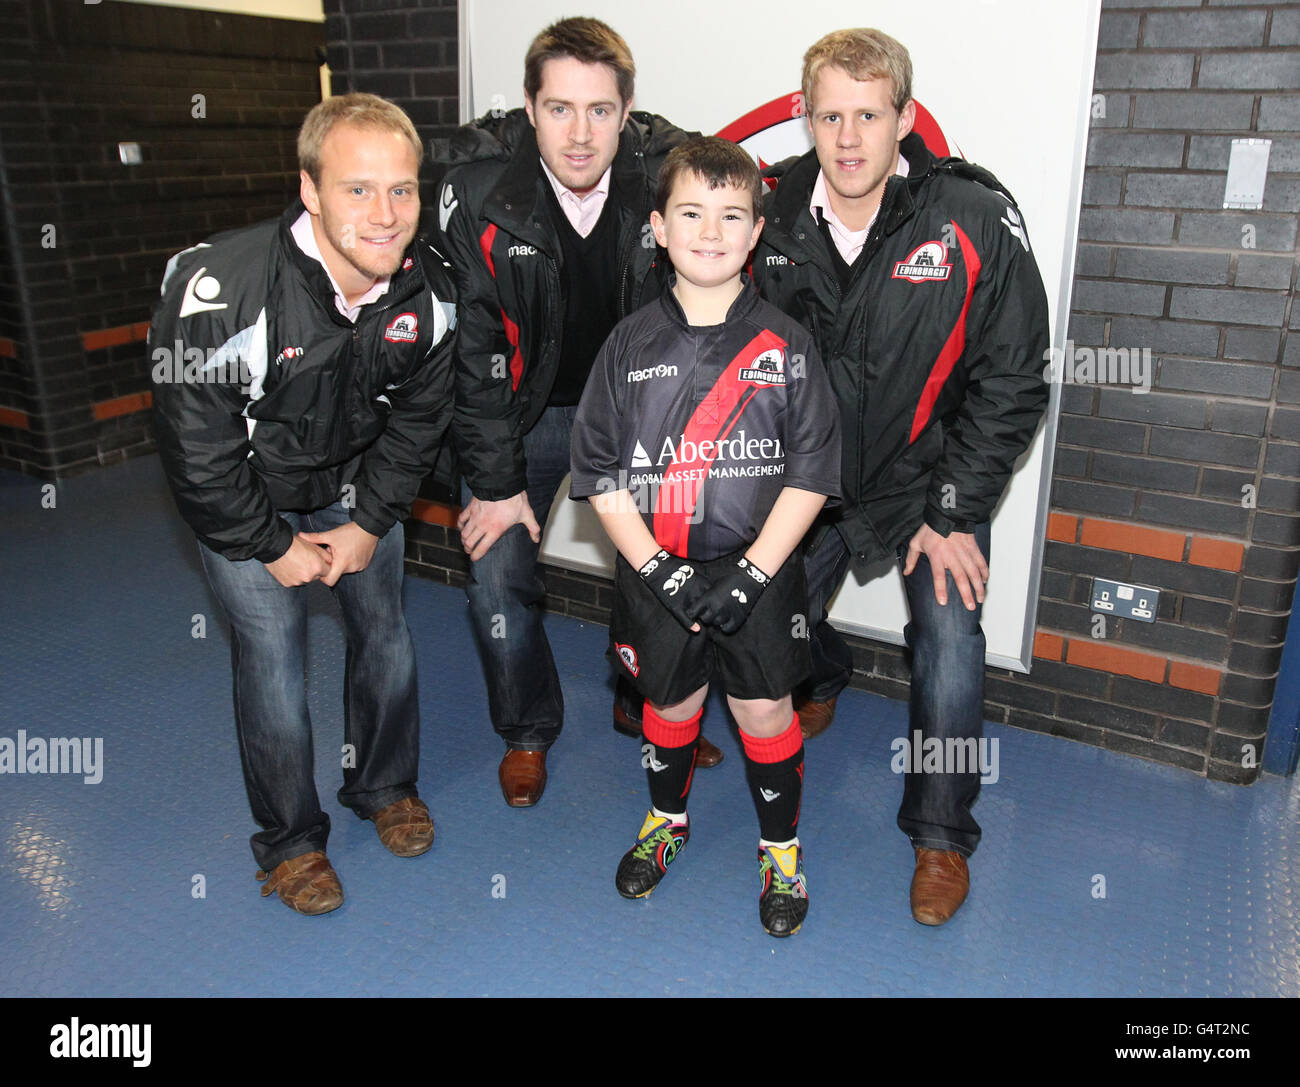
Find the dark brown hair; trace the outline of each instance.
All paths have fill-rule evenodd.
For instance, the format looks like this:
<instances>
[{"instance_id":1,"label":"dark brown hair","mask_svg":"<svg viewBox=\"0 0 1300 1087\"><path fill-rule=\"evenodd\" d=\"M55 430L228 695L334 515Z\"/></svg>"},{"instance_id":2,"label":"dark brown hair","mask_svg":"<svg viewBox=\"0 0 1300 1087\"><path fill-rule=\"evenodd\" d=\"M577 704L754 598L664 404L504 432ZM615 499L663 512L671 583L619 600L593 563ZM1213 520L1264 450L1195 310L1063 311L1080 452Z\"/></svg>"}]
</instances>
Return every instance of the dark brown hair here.
<instances>
[{"instance_id":1,"label":"dark brown hair","mask_svg":"<svg viewBox=\"0 0 1300 1087\"><path fill-rule=\"evenodd\" d=\"M587 64L605 64L613 71L623 107L627 106L633 98L636 69L630 50L620 35L602 21L586 17L573 17L560 20L539 33L530 46L525 59L524 91L529 101L534 101L541 88L544 64L549 60L570 57Z\"/></svg>"},{"instance_id":2,"label":"dark brown hair","mask_svg":"<svg viewBox=\"0 0 1300 1087\"><path fill-rule=\"evenodd\" d=\"M684 141L672 150L666 158L659 172L654 206L661 216L665 213L673 189L682 174L693 174L705 182L711 190L726 186L733 186L751 195L754 222L761 218L764 193L763 181L759 169L750 155L734 143L716 136L701 136Z\"/></svg>"}]
</instances>

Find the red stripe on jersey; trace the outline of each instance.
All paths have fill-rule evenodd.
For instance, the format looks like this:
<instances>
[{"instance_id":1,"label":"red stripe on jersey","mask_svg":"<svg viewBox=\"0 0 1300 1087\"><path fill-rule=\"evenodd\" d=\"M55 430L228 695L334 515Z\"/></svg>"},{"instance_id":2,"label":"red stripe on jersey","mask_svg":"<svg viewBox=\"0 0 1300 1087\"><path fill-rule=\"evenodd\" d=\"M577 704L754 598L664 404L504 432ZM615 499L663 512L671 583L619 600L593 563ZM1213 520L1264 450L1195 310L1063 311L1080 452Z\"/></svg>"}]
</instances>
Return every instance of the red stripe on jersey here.
<instances>
[{"instance_id":1,"label":"red stripe on jersey","mask_svg":"<svg viewBox=\"0 0 1300 1087\"><path fill-rule=\"evenodd\" d=\"M692 519L704 480L717 454L717 443L725 439L743 414L744 409L761 388L772 387L740 379L740 371L766 350L787 348L787 342L769 330L764 330L742 348L724 369L713 386L696 407L684 430L680 446L659 487L654 514L654 537L661 547L676 555L686 556ZM689 460L680 459L683 448L690 448L695 455ZM699 450L708 443L712 453L705 457Z\"/></svg>"},{"instance_id":2,"label":"red stripe on jersey","mask_svg":"<svg viewBox=\"0 0 1300 1087\"><path fill-rule=\"evenodd\" d=\"M909 444L914 442L930 421L934 405L944 384L965 348L965 327L975 284L981 268L981 262L972 242L955 222L951 221L961 248L967 279L965 298L961 311L948 338L933 365L917 405L909 438Z\"/></svg>"},{"instance_id":3,"label":"red stripe on jersey","mask_svg":"<svg viewBox=\"0 0 1300 1087\"><path fill-rule=\"evenodd\" d=\"M512 391L517 391L522 376L523 364L522 354L519 348L519 326L506 315L505 308L501 306L501 315L505 334L513 350L509 368L512 382ZM498 226L490 223L479 239L480 248L489 272L494 280L496 279L495 265L491 254L491 250L498 232Z\"/></svg>"}]
</instances>

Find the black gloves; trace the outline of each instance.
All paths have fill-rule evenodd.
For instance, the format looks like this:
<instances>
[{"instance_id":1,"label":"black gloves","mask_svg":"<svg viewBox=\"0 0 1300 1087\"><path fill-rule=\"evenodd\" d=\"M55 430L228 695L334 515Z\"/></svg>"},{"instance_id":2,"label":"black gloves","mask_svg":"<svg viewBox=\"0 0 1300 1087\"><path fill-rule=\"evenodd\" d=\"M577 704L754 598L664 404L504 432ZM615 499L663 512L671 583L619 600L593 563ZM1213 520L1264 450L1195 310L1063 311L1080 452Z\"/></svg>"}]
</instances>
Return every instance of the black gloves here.
<instances>
[{"instance_id":1,"label":"black gloves","mask_svg":"<svg viewBox=\"0 0 1300 1087\"><path fill-rule=\"evenodd\" d=\"M686 630L690 630L696 619L694 612L698 603L710 586L690 562L672 555L665 550L661 550L639 570L640 576L659 601Z\"/></svg>"},{"instance_id":2,"label":"black gloves","mask_svg":"<svg viewBox=\"0 0 1300 1087\"><path fill-rule=\"evenodd\" d=\"M771 578L743 557L738 560L736 569L727 573L712 583L700 598L693 616L701 622L713 625L725 634L734 634L743 626L756 604L759 597Z\"/></svg>"}]
</instances>

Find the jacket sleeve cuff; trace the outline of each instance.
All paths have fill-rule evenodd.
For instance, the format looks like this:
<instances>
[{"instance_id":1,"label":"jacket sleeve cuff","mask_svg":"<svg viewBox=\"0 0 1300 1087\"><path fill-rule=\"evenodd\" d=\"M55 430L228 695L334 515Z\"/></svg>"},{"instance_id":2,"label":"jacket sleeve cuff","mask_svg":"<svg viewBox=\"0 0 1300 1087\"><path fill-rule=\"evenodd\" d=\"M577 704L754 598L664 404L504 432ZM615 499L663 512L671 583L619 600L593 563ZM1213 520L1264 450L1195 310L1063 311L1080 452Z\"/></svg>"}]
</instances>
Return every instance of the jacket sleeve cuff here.
<instances>
[{"instance_id":1,"label":"jacket sleeve cuff","mask_svg":"<svg viewBox=\"0 0 1300 1087\"><path fill-rule=\"evenodd\" d=\"M940 535L946 538L953 532L968 534L973 533L977 526L977 522L952 518L927 507L925 514L925 523Z\"/></svg>"},{"instance_id":2,"label":"jacket sleeve cuff","mask_svg":"<svg viewBox=\"0 0 1300 1087\"><path fill-rule=\"evenodd\" d=\"M276 561L286 554L292 545L294 537L293 531L289 525L283 518L277 517L276 522L277 526L273 540L255 552L252 557L265 564Z\"/></svg>"},{"instance_id":3,"label":"jacket sleeve cuff","mask_svg":"<svg viewBox=\"0 0 1300 1087\"><path fill-rule=\"evenodd\" d=\"M467 480L472 496L481 501L500 501L512 498L528 489L526 478L520 477L516 479L508 480L503 484L497 482L489 483L482 483L471 480Z\"/></svg>"},{"instance_id":4,"label":"jacket sleeve cuff","mask_svg":"<svg viewBox=\"0 0 1300 1087\"><path fill-rule=\"evenodd\" d=\"M394 525L392 520L374 516L357 506L352 512L352 522L372 535L382 539Z\"/></svg>"}]
</instances>

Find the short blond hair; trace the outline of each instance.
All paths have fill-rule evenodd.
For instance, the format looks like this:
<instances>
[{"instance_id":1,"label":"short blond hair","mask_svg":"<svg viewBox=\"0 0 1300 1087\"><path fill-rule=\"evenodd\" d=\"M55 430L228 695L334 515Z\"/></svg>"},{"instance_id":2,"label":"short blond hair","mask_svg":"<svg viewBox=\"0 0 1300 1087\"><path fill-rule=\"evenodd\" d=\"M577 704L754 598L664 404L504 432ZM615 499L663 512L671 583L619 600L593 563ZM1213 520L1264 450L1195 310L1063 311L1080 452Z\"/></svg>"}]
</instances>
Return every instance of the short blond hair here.
<instances>
[{"instance_id":1,"label":"short blond hair","mask_svg":"<svg viewBox=\"0 0 1300 1087\"><path fill-rule=\"evenodd\" d=\"M420 138L409 116L396 104L378 96L366 93L350 93L328 98L315 106L305 118L298 135L297 148L299 167L316 185L320 185L320 154L324 141L336 124L346 123L362 127L401 133L414 149L418 163L422 161L424 149Z\"/></svg>"},{"instance_id":2,"label":"short blond hair","mask_svg":"<svg viewBox=\"0 0 1300 1087\"><path fill-rule=\"evenodd\" d=\"M892 105L899 113L911 98L912 68L908 51L900 42L879 30L872 28L854 28L835 31L823 37L807 50L803 61L802 89L805 113L812 114L812 94L816 79L821 70L828 65L842 68L851 78L861 81L886 78L892 83Z\"/></svg>"}]
</instances>

